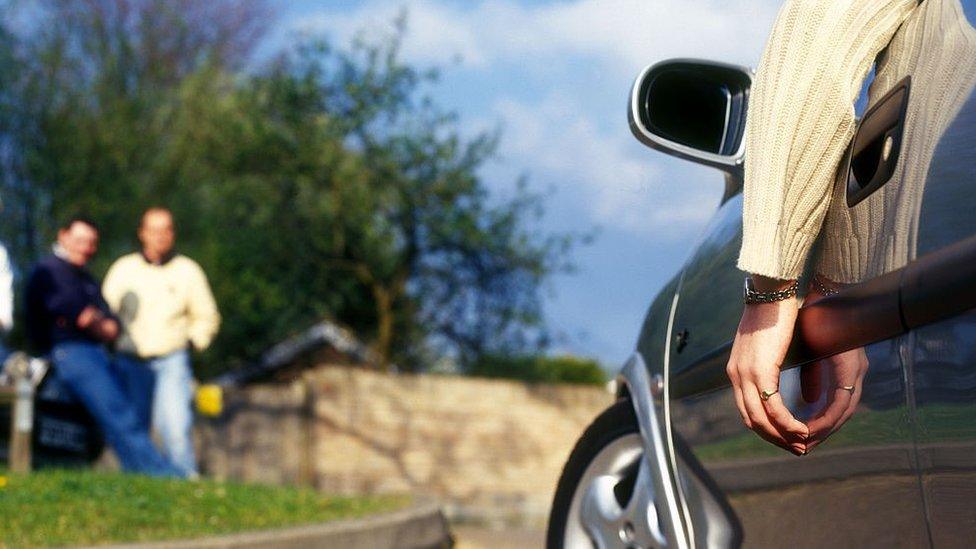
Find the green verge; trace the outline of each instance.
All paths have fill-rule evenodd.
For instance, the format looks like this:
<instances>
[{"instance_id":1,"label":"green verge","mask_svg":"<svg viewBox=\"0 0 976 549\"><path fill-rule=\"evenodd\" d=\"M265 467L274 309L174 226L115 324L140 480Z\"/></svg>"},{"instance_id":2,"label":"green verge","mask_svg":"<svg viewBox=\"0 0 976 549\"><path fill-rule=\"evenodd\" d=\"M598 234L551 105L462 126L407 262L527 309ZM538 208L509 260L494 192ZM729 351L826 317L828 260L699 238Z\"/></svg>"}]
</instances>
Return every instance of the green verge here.
<instances>
[{"instance_id":1,"label":"green verge","mask_svg":"<svg viewBox=\"0 0 976 549\"><path fill-rule=\"evenodd\" d=\"M895 443L910 443L914 440L906 409L875 410L864 408L853 415L848 423L844 425L814 452L828 448L865 447ZM917 412L918 431L916 435L918 444L933 444L976 439L976 425L972 420L976 412L976 403L935 403L919 405ZM694 449L696 455L702 462L719 462L728 460L775 456L782 455L782 450L764 441L750 431L744 431L720 441L698 445Z\"/></svg>"},{"instance_id":2,"label":"green verge","mask_svg":"<svg viewBox=\"0 0 976 549\"><path fill-rule=\"evenodd\" d=\"M328 496L308 489L222 483L207 481L194 482L149 478L144 476L84 471L52 470L25 475L13 475L0 471L0 547L54 546L179 539L323 522L401 509L410 503L407 496L347 497Z\"/></svg>"}]
</instances>

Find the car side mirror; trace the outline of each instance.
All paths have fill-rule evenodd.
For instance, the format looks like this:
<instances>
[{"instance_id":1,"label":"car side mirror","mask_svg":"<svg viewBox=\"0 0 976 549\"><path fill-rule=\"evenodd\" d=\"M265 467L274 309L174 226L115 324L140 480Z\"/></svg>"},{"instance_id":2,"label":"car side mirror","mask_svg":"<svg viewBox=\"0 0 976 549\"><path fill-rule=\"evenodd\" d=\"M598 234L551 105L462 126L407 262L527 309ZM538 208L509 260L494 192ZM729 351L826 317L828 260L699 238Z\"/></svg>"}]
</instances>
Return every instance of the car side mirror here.
<instances>
[{"instance_id":1,"label":"car side mirror","mask_svg":"<svg viewBox=\"0 0 976 549\"><path fill-rule=\"evenodd\" d=\"M636 138L645 145L665 153L741 176L744 148L744 133L749 91L752 80L752 71L744 67L702 60L676 59L661 62L645 68L637 78L631 90L628 114L630 127Z\"/></svg>"}]
</instances>

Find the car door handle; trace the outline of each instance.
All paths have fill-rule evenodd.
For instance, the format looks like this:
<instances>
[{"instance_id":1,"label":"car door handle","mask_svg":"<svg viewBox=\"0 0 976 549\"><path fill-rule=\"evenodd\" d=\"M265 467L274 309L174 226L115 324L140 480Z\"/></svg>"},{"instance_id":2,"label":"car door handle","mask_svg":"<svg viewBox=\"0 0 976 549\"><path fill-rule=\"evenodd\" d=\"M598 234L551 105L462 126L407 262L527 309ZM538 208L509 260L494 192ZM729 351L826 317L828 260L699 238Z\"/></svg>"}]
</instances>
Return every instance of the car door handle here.
<instances>
[{"instance_id":1,"label":"car door handle","mask_svg":"<svg viewBox=\"0 0 976 549\"><path fill-rule=\"evenodd\" d=\"M886 183L893 176L900 155L910 88L910 77L906 77L897 84L866 113L860 123L847 155L846 170L848 176L846 194L848 207L854 206Z\"/></svg>"}]
</instances>

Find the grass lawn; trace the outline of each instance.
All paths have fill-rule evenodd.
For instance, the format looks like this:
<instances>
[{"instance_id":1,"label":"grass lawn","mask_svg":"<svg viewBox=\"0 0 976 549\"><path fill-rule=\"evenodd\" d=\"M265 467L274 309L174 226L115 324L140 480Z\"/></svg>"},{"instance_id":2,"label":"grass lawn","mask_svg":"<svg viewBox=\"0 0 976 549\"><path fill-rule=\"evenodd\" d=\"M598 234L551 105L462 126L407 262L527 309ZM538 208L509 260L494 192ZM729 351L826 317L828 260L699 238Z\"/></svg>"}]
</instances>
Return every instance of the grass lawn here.
<instances>
[{"instance_id":1,"label":"grass lawn","mask_svg":"<svg viewBox=\"0 0 976 549\"><path fill-rule=\"evenodd\" d=\"M24 476L0 472L0 547L51 546L186 538L312 523L360 516L405 507L409 502L408 497L340 497L328 496L306 489L220 483L209 481L194 482L148 478L140 476L86 471L52 470Z\"/></svg>"}]
</instances>

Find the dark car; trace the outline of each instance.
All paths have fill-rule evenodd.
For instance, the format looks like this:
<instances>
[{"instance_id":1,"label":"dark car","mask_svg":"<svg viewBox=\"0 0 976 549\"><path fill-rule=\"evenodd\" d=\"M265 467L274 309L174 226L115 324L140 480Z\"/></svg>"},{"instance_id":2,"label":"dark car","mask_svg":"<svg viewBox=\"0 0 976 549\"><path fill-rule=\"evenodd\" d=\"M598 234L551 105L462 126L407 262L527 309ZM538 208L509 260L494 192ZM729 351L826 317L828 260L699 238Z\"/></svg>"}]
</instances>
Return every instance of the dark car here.
<instances>
[{"instance_id":1,"label":"dark car","mask_svg":"<svg viewBox=\"0 0 976 549\"><path fill-rule=\"evenodd\" d=\"M694 60L671 60L648 67L636 80L629 102L630 123L636 138L652 148L722 170L726 184L722 201L690 258L650 305L635 352L618 377L618 401L589 426L570 456L557 487L547 538L549 547L969 547L976 546L976 92L976 0L925 0L901 27L879 59L855 135L837 172L837 182L827 217L799 287L808 288L821 269L844 273L827 297L802 307L792 346L781 374L780 391L793 414L830 436L801 458L768 444L742 425L725 370L733 337L742 311L743 273L735 268L742 232L742 165L763 151L742 150L752 72L741 67ZM831 390L855 386L861 389L840 407Z\"/></svg>"}]
</instances>

